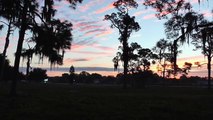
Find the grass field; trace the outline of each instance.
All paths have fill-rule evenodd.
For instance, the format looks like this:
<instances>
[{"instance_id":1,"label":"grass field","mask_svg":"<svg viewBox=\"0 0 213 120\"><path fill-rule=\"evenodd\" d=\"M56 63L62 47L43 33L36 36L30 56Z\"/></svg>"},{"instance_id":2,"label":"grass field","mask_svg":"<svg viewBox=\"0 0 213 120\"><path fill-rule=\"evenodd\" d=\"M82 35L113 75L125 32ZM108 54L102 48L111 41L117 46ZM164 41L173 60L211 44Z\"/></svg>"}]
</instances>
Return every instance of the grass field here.
<instances>
[{"instance_id":1,"label":"grass field","mask_svg":"<svg viewBox=\"0 0 213 120\"><path fill-rule=\"evenodd\" d=\"M119 87L101 86L76 86L53 84L24 84L18 86L18 95L15 101L14 101L8 96L7 91L8 86L6 85L1 86L0 91L0 120L213 120L213 92L203 88L162 88L158 87L141 89L130 89L124 90Z\"/></svg>"}]
</instances>

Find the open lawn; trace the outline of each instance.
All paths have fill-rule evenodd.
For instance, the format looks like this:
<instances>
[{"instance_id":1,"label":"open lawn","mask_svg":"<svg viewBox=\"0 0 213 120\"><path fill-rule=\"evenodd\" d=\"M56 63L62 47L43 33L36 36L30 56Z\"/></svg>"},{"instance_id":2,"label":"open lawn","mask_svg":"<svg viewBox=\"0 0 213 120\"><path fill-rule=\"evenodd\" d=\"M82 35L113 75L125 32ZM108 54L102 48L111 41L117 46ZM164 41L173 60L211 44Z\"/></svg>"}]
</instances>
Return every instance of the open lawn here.
<instances>
[{"instance_id":1,"label":"open lawn","mask_svg":"<svg viewBox=\"0 0 213 120\"><path fill-rule=\"evenodd\" d=\"M18 89L18 96L14 102L7 94L8 86L6 85L1 86L0 91L0 120L213 120L213 92L203 88L168 88L156 87L141 89L130 89L124 90L119 87L101 86L76 86L57 84L19 84Z\"/></svg>"}]
</instances>

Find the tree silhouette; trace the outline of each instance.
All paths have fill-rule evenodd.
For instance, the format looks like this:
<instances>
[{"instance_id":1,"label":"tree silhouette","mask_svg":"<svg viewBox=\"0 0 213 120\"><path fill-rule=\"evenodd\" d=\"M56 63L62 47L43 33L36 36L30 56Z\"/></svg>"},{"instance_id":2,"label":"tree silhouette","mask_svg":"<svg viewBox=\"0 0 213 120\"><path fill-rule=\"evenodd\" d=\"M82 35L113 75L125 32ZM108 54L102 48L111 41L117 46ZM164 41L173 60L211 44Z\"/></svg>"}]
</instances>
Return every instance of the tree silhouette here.
<instances>
[{"instance_id":1,"label":"tree silhouette","mask_svg":"<svg viewBox=\"0 0 213 120\"><path fill-rule=\"evenodd\" d=\"M7 22L3 21L0 21L0 22L5 23L3 24L7 26L7 33L5 39L5 43L3 51L3 58L1 65L2 64L0 76L0 80L1 80L4 73L4 64L5 60L4 58L6 58L7 51L9 44L9 40L11 32L12 34L13 29L13 25L16 20L17 20L16 18L19 14L16 10L17 6L15 6L14 2L11 0L5 1L7 0L0 0L0 16L3 17L6 21L7 19ZM1 26L2 28L2 25Z\"/></svg>"},{"instance_id":2,"label":"tree silhouette","mask_svg":"<svg viewBox=\"0 0 213 120\"><path fill-rule=\"evenodd\" d=\"M202 19L202 15L196 14L198 13L193 12L192 7L190 4L191 3L187 3L183 0L176 1L174 0L166 0L153 2L152 0L145 0L145 1L144 5L149 6L153 6L151 7L156 8L157 12L156 16L160 19L163 18L168 18L168 13L171 16L165 24L165 31L168 38L169 39L173 39L172 47L173 59L172 59L174 71L173 74L176 75L178 69L179 69L177 64L178 46L181 45L186 42L189 43L189 38L191 35L194 29L198 26L201 19Z\"/></svg>"},{"instance_id":3,"label":"tree silhouette","mask_svg":"<svg viewBox=\"0 0 213 120\"><path fill-rule=\"evenodd\" d=\"M120 36L119 39L122 44L123 50L121 51L123 51L122 55L124 64L124 75L123 84L123 88L126 88L127 86L127 79L128 65L129 60L128 55L129 48L128 44L128 40L130 36L133 31L138 31L140 28L139 24L135 21L135 16L131 17L128 12L129 8L134 7L132 8L136 8L139 5L133 0L126 1L124 0L119 0L113 4L116 8L118 11L117 13L113 13L110 15L105 15L105 20L107 20L111 21L112 25L110 26L113 28L117 28L119 31Z\"/></svg>"},{"instance_id":4,"label":"tree silhouette","mask_svg":"<svg viewBox=\"0 0 213 120\"><path fill-rule=\"evenodd\" d=\"M44 60L44 56L48 58L50 63L51 63L51 67L57 64L62 65L63 63L63 58L65 51L65 49L70 49L71 44L72 40L72 36L71 32L72 28L71 29L72 25L70 22L66 21L62 22L59 20L52 20L50 24L48 25L51 27L47 28L46 29L45 25L37 26L34 27L33 31L34 35L32 39L32 41L36 43L35 47L35 51L38 56L39 54L40 59Z\"/></svg>"},{"instance_id":5,"label":"tree silhouette","mask_svg":"<svg viewBox=\"0 0 213 120\"><path fill-rule=\"evenodd\" d=\"M166 66L167 66L166 61L167 61L169 60L171 55L169 55L168 49L169 45L168 41L164 39L160 39L156 44L154 48L153 47L153 51L157 53L158 55L159 62L160 66L161 69L161 67L163 68L162 73L163 78L165 78L165 74ZM163 64L162 62L163 59Z\"/></svg>"},{"instance_id":6,"label":"tree silhouette","mask_svg":"<svg viewBox=\"0 0 213 120\"><path fill-rule=\"evenodd\" d=\"M29 74L29 79L36 82L43 82L45 78L46 80L47 77L46 70L39 68L34 68Z\"/></svg>"},{"instance_id":7,"label":"tree silhouette","mask_svg":"<svg viewBox=\"0 0 213 120\"><path fill-rule=\"evenodd\" d=\"M213 55L213 25L211 25L209 24L213 22L210 22L204 19L202 23L201 22L200 26L205 26L203 27L199 27L198 31L195 32L193 36L193 41L191 42L195 45L196 49L197 51L197 49L201 49L202 50L202 54L207 57L208 61L207 65L208 73L208 89L212 88L211 87L211 63Z\"/></svg>"},{"instance_id":8,"label":"tree silhouette","mask_svg":"<svg viewBox=\"0 0 213 120\"><path fill-rule=\"evenodd\" d=\"M182 67L182 71L185 75L189 75L188 74L191 69L192 65L192 64L193 63L185 62L183 68Z\"/></svg>"},{"instance_id":9,"label":"tree silhouette","mask_svg":"<svg viewBox=\"0 0 213 120\"><path fill-rule=\"evenodd\" d=\"M17 21L16 20L16 25L19 29L19 35L17 47L15 54L14 68L16 72L17 73L18 73L20 60L22 49L23 43L25 38L25 34L28 29L32 28L41 23L37 23L38 19L48 28L52 19L54 16L56 9L53 8L54 2L54 0L44 0L43 3L36 0L9 0L9 2L7 1L5 0L1 0L0 2L0 6L1 5L6 1L6 3L11 3L12 5L9 10L16 10L14 11L19 14L16 16L15 17ZM54 64L55 63L62 63L60 58L63 58L63 56L60 56L57 54L58 52L59 51L55 51L51 53L53 54L48 55L49 59L50 57L49 61ZM16 93L16 87L17 81L15 78L12 82L11 89L10 93L12 94L10 95L15 95ZM68 1L70 3L70 7L75 8L77 2L81 2L83 0L65 0ZM44 9L40 9L41 6ZM61 48L57 49L60 50ZM64 52L63 49L62 52ZM46 54L41 54L44 55ZM57 0L59 1L61 0Z\"/></svg>"},{"instance_id":10,"label":"tree silhouette","mask_svg":"<svg viewBox=\"0 0 213 120\"><path fill-rule=\"evenodd\" d=\"M75 69L73 65L72 65L69 70L70 75L69 73L70 78L69 79L71 84L73 84L75 75Z\"/></svg>"},{"instance_id":11,"label":"tree silhouette","mask_svg":"<svg viewBox=\"0 0 213 120\"><path fill-rule=\"evenodd\" d=\"M130 44L129 52L128 56L129 54L129 63L128 68L129 66L129 71L131 71L133 75L135 72L139 72L141 70L140 67L139 62L140 64L139 57L139 53L138 55L139 52L138 51L143 48L137 43L135 42Z\"/></svg>"},{"instance_id":12,"label":"tree silhouette","mask_svg":"<svg viewBox=\"0 0 213 120\"><path fill-rule=\"evenodd\" d=\"M4 69L0 69L0 72L3 73L2 70L7 71L9 71L6 69L8 69L10 65L9 64L9 60L6 58L5 57L3 54L0 54L0 62L5 64L0 64L0 68L4 67ZM8 75L5 71L3 75L2 73L1 79L2 77L2 82L7 76L5 75ZM3 61L5 62L2 62Z\"/></svg>"},{"instance_id":13,"label":"tree silhouette","mask_svg":"<svg viewBox=\"0 0 213 120\"><path fill-rule=\"evenodd\" d=\"M138 60L139 54L138 56L138 51L141 47L138 43L134 42L135 43L131 43L129 47L128 55L129 61L127 67L128 65L128 72L132 72L132 74L139 69L136 69L139 67ZM123 50L122 46L119 46L119 50L122 50L120 51L117 52L115 57L114 57L112 61L113 61L114 65L114 70L118 70L117 69L119 65L119 62L123 61L122 51Z\"/></svg>"},{"instance_id":14,"label":"tree silhouette","mask_svg":"<svg viewBox=\"0 0 213 120\"><path fill-rule=\"evenodd\" d=\"M180 44L182 44L186 42L186 40L189 41L189 36L191 33L193 29L193 27L198 23L194 23L198 20L197 19L196 13L192 12L189 12L185 14L176 14L172 15L172 16L165 24L167 37L170 39L174 39L173 44L173 61L172 61L174 64L174 74L176 74L178 68L177 64L178 46L179 46L178 42L180 42Z\"/></svg>"}]
</instances>

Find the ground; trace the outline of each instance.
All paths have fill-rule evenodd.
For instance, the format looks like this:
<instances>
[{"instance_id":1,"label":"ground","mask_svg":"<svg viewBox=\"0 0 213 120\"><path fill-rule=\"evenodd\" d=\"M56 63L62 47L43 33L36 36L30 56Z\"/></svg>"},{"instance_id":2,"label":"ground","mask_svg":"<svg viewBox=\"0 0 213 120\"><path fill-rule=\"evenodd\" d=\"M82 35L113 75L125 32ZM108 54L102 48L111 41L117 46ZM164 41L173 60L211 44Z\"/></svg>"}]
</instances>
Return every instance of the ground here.
<instances>
[{"instance_id":1,"label":"ground","mask_svg":"<svg viewBox=\"0 0 213 120\"><path fill-rule=\"evenodd\" d=\"M9 86L5 85L1 85L0 90L0 119L3 120L213 120L213 91L209 91L205 88L160 87L153 87L138 89L134 89L130 88L125 90L118 86L74 86L62 84L19 84L18 89L18 94L15 100L8 95L8 90Z\"/></svg>"}]
</instances>

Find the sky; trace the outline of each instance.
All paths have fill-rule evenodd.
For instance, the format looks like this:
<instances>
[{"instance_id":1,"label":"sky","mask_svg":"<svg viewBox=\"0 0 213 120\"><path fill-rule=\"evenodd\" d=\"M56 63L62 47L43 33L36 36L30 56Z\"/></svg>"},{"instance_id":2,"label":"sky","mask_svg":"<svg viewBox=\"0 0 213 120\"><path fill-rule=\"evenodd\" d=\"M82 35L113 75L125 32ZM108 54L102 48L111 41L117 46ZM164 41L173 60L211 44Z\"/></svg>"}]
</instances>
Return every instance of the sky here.
<instances>
[{"instance_id":1,"label":"sky","mask_svg":"<svg viewBox=\"0 0 213 120\"><path fill-rule=\"evenodd\" d=\"M73 25L73 40L71 50L67 50L64 59L64 65L58 66L47 72L49 76L57 76L68 72L70 66L72 65L77 68L77 72L84 71L95 72L99 73L103 75L115 75L119 72L113 70L113 64L112 59L115 55L118 50L118 47L120 44L118 39L119 35L118 30L110 28L111 22L104 20L104 16L113 12L117 12L113 5L114 0L83 0L82 4L78 4L75 10L69 8L69 4L64 1L56 3L54 7L58 10L55 17L60 19L61 21L66 20L71 21ZM129 11L130 15L135 16L136 20L140 24L141 28L138 32L133 32L129 40L129 43L136 42L144 48L153 48L158 40L162 38L166 38L164 31L164 24L166 20L158 20L155 16L155 10L151 8L146 9L142 4L144 0L137 0L139 5L137 9L132 9ZM201 53L201 51L193 51L194 47L193 45L186 45L181 46L182 54L178 55L178 60L179 64L183 64L185 62L191 62L193 63L198 61L205 64L206 60ZM185 0L190 2L193 6L194 10L200 13L203 13L205 17L211 20L213 19L213 15L210 13L213 8L213 0L203 1L199 6L197 0ZM14 59L14 55L16 48L18 36L18 30L15 30L14 34L10 37L10 44L7 55L10 61L11 65L13 65ZM202 68L196 68L194 65L194 68L190 74L193 75L197 75L206 76L207 71L205 66ZM31 66L36 67L48 68L51 65L45 60L42 65L35 56ZM0 52L2 52L4 44L6 32L6 26L0 33ZM20 66L25 68L26 63L21 60ZM27 48L27 44L25 42L23 46ZM27 37L30 34L26 34Z\"/></svg>"}]
</instances>

